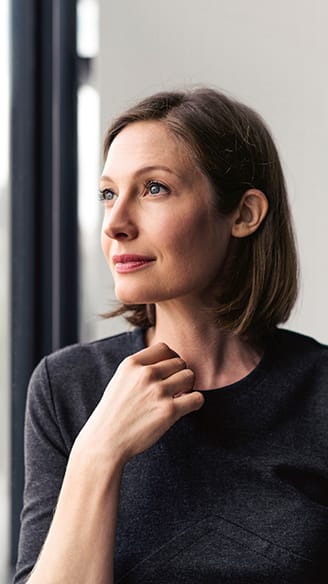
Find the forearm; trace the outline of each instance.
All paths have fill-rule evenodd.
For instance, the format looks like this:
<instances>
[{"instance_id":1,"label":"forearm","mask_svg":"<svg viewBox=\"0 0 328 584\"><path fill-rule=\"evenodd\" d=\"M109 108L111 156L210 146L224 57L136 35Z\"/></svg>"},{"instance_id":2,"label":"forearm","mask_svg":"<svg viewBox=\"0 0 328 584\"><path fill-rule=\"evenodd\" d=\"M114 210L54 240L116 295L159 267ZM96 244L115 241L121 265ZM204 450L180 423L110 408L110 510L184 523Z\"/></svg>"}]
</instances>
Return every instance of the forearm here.
<instances>
[{"instance_id":1,"label":"forearm","mask_svg":"<svg viewBox=\"0 0 328 584\"><path fill-rule=\"evenodd\" d=\"M110 468L103 466L99 459L89 456L77 445L73 450L67 468L54 517L46 540L36 565L26 584L92 584L113 584L113 564L115 541L116 519L119 499L122 465L114 460Z\"/></svg>"}]
</instances>

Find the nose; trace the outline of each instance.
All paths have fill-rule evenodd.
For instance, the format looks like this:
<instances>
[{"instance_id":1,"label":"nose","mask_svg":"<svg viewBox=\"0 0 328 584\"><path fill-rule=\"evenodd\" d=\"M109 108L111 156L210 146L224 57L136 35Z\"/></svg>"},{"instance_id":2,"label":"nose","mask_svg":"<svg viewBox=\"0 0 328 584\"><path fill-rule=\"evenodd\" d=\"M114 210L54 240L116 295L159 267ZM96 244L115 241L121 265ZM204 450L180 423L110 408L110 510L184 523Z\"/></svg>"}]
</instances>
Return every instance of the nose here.
<instances>
[{"instance_id":1,"label":"nose","mask_svg":"<svg viewBox=\"0 0 328 584\"><path fill-rule=\"evenodd\" d=\"M133 210L133 204L123 198L119 197L115 202L112 207L106 209L103 222L103 231L106 236L112 239L134 239L137 235L138 231L136 221L135 213Z\"/></svg>"}]
</instances>

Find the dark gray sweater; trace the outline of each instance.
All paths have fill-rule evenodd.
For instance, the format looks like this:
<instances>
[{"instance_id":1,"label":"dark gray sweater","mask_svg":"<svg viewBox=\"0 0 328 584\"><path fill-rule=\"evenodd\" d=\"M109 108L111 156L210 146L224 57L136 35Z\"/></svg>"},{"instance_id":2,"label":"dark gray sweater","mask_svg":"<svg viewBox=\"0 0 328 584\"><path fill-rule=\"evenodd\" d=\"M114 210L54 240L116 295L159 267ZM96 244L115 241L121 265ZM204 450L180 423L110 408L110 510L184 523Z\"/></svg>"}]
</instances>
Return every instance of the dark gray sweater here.
<instances>
[{"instance_id":1,"label":"dark gray sweater","mask_svg":"<svg viewBox=\"0 0 328 584\"><path fill-rule=\"evenodd\" d=\"M156 445L133 459L126 465L123 477L117 533L115 582L125 584L285 584L327 584L328 578L328 348L306 337L279 329L269 341L262 361L246 378L228 387L204 392L206 400L201 410L188 415L175 424ZM108 382L122 359L144 347L142 331L136 330L107 339L66 348L46 357L35 370L29 387L26 420L26 484L17 572L14 582L21 584L34 565L50 524L71 448L77 434L99 401Z\"/></svg>"}]
</instances>

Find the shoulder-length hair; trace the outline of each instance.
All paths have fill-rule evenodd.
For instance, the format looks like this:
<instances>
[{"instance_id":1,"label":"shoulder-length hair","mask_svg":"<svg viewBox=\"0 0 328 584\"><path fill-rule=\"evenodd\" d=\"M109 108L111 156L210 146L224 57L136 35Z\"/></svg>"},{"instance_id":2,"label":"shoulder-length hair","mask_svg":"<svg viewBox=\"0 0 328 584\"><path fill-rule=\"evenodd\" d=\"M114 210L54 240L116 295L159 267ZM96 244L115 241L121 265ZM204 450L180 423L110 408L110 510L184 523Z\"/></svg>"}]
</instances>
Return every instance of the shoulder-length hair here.
<instances>
[{"instance_id":1,"label":"shoulder-length hair","mask_svg":"<svg viewBox=\"0 0 328 584\"><path fill-rule=\"evenodd\" d=\"M276 147L269 131L262 119L254 110L216 90L207 88L199 88L195 90L163 92L157 93L143 100L117 118L107 132L104 143L105 158L115 137L129 124L140 121L161 121L174 136L181 141L189 151L201 171L209 180L213 189L216 207L221 214L229 214L237 208L245 191L253 188L261 190L268 199L269 211L258 230L247 237L236 240L226 266L224 281L220 280L215 300L209 307L214 321L222 330L254 338L268 334L279 324L286 321L296 300L298 285L298 262L284 176ZM123 314L131 324L141 327L148 327L154 324L155 313L154 305L123 305L105 316L115 316Z\"/></svg>"}]
</instances>

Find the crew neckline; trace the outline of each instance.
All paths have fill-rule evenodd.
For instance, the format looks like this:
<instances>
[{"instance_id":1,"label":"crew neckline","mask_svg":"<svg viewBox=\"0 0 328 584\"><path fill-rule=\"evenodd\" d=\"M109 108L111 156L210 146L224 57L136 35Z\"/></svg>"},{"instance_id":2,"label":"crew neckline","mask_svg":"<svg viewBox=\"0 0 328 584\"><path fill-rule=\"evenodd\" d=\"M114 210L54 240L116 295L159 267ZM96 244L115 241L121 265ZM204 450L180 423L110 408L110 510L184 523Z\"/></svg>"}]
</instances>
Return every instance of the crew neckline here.
<instances>
[{"instance_id":1,"label":"crew neckline","mask_svg":"<svg viewBox=\"0 0 328 584\"><path fill-rule=\"evenodd\" d=\"M266 339L263 353L257 365L247 375L235 382L221 387L207 388L198 388L194 390L203 393L205 398L211 398L211 396L226 395L234 390L234 392L241 389L245 389L251 386L253 387L265 378L268 372L273 359L273 347L277 335L281 329L276 329ZM146 348L147 346L145 339L145 333L147 329L138 328L131 331L130 332L135 334L135 340L139 349Z\"/></svg>"},{"instance_id":2,"label":"crew neckline","mask_svg":"<svg viewBox=\"0 0 328 584\"><path fill-rule=\"evenodd\" d=\"M214 396L217 397L218 395L223 396L231 393L235 393L239 390L244 390L250 387L254 387L265 378L269 370L269 365L272 361L272 355L270 350L271 344L271 339L267 341L267 342L261 358L256 366L246 375L240 379L230 384L224 386L207 389L202 388L196 389L203 394L206 399L210 399Z\"/></svg>"}]
</instances>

